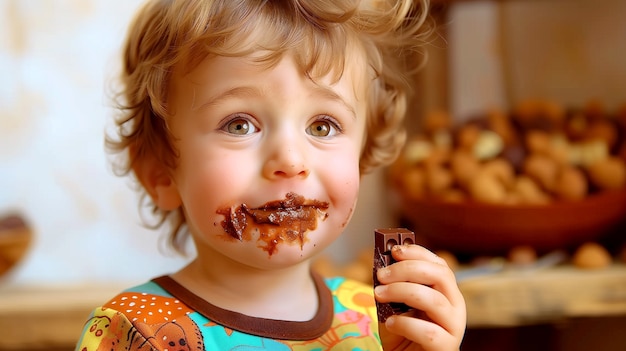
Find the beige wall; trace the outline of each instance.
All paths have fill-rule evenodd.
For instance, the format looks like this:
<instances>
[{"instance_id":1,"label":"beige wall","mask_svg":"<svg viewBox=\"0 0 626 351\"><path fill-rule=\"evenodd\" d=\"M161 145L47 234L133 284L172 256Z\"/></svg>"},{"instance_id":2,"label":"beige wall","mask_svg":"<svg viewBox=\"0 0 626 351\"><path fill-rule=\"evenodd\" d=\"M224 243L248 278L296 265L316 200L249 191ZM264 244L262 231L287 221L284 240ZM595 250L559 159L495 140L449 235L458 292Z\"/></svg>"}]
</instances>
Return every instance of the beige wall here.
<instances>
[{"instance_id":1,"label":"beige wall","mask_svg":"<svg viewBox=\"0 0 626 351\"><path fill-rule=\"evenodd\" d=\"M113 112L104 90L116 66L116 56L129 18L140 0L0 0L0 215L17 210L29 221L35 232L35 241L24 262L0 282L31 284L49 283L54 284L93 280L137 281L182 265L182 260L159 255L158 235L139 227L136 200L127 182L112 175L106 160L103 145L103 134L106 122Z\"/></svg>"},{"instance_id":2,"label":"beige wall","mask_svg":"<svg viewBox=\"0 0 626 351\"><path fill-rule=\"evenodd\" d=\"M450 68L450 109L460 117L491 107L508 108L520 100L528 98L546 98L570 106L580 106L593 99L601 100L610 110L626 103L626 22L622 19L626 11L626 2L619 0L561 0L523 1L511 1L489 2L485 1L465 2L451 9L448 20L450 24L449 46Z\"/></svg>"},{"instance_id":3,"label":"beige wall","mask_svg":"<svg viewBox=\"0 0 626 351\"><path fill-rule=\"evenodd\" d=\"M591 99L597 99L604 102L607 108L613 109L626 103L626 22L624 18L626 11L626 2L622 0L569 0L567 1L532 1L525 6L518 2L512 2L501 8L502 43L505 61L503 75L507 82L507 93L511 101L536 96L549 98L568 105L580 105Z\"/></svg>"}]
</instances>

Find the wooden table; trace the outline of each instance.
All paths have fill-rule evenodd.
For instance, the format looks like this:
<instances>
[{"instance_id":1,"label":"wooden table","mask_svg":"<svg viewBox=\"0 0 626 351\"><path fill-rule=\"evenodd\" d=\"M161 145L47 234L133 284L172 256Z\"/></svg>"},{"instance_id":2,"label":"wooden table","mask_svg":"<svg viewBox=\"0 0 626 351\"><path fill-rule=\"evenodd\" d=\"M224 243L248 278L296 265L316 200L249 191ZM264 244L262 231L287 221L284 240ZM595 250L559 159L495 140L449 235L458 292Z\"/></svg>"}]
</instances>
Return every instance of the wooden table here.
<instances>
[{"instance_id":1,"label":"wooden table","mask_svg":"<svg viewBox=\"0 0 626 351\"><path fill-rule=\"evenodd\" d=\"M626 266L622 264L599 270L583 270L570 266L563 266L530 272L510 271L469 279L461 282L460 287L466 300L468 316L468 326L461 351L524 351L528 350L541 351L586 351L590 350L617 351L626 350L626 296Z\"/></svg>"},{"instance_id":2,"label":"wooden table","mask_svg":"<svg viewBox=\"0 0 626 351\"><path fill-rule=\"evenodd\" d=\"M516 270L471 278L460 283L461 290L466 300L468 317L468 327L501 327L525 325L558 321L567 318L626 315L626 265L616 264L608 268L595 270L585 270L569 266L559 266L543 270L527 272Z\"/></svg>"}]
</instances>

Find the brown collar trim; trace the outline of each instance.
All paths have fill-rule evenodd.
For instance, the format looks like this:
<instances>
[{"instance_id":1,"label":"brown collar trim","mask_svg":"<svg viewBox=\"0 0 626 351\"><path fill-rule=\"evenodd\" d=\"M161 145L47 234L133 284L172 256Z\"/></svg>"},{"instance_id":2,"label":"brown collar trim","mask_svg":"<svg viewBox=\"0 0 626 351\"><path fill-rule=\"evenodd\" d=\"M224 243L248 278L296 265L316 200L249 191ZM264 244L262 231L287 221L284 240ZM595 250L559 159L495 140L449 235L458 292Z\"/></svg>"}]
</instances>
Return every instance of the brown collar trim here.
<instances>
[{"instance_id":1,"label":"brown collar trim","mask_svg":"<svg viewBox=\"0 0 626 351\"><path fill-rule=\"evenodd\" d=\"M286 340L311 340L321 336L330 329L334 314L332 296L322 277L315 273L311 273L318 293L318 310L316 314L311 320L301 322L270 319L254 317L220 308L194 294L169 276L162 276L152 280L182 302L214 322L237 331L263 337Z\"/></svg>"}]
</instances>

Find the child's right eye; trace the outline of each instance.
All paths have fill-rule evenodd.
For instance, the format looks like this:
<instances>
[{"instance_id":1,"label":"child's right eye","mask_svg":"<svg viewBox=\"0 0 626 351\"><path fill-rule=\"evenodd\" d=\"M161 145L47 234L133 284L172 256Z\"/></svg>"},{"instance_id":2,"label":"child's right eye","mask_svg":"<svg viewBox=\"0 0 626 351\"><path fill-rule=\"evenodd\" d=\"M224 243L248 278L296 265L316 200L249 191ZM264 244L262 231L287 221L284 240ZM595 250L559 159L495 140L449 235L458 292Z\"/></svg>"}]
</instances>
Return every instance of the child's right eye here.
<instances>
[{"instance_id":1,"label":"child's right eye","mask_svg":"<svg viewBox=\"0 0 626 351\"><path fill-rule=\"evenodd\" d=\"M257 128L249 119L238 115L233 118L225 122L220 129L230 134L241 135L246 135L251 134L257 132Z\"/></svg>"}]
</instances>

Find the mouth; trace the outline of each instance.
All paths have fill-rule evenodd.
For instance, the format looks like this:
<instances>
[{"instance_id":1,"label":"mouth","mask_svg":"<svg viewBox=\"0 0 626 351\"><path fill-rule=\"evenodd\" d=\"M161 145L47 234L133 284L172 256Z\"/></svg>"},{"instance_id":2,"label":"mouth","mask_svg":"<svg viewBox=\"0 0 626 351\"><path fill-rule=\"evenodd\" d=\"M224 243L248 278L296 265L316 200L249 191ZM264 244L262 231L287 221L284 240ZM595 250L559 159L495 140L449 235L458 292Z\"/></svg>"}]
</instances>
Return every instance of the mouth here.
<instances>
[{"instance_id":1,"label":"mouth","mask_svg":"<svg viewBox=\"0 0 626 351\"><path fill-rule=\"evenodd\" d=\"M279 243L300 243L301 250L306 240L306 232L316 229L318 219L325 220L328 216L326 211L330 205L326 202L306 199L302 196L289 191L284 199L271 201L252 209L245 204L218 210L218 214L226 216L221 225L229 236L240 241L251 241L254 233L258 234L259 247L263 248L271 256L276 250Z\"/></svg>"}]
</instances>

